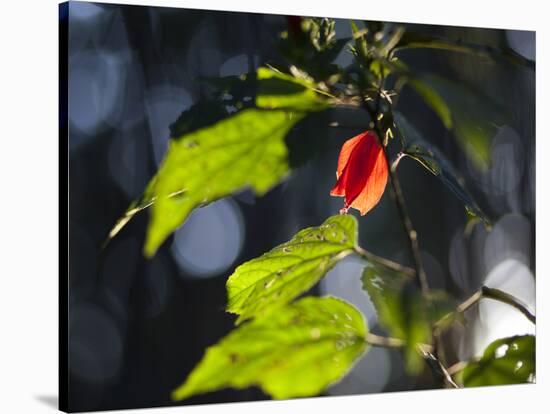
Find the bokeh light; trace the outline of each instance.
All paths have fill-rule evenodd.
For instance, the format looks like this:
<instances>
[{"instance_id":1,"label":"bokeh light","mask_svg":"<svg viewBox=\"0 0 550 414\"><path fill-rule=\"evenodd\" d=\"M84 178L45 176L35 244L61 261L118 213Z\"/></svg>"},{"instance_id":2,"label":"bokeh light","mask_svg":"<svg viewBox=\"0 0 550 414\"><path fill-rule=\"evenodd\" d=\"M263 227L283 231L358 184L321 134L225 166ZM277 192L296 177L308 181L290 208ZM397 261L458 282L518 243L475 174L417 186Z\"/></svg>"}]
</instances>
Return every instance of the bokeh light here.
<instances>
[{"instance_id":1,"label":"bokeh light","mask_svg":"<svg viewBox=\"0 0 550 414\"><path fill-rule=\"evenodd\" d=\"M375 347L370 347L365 355L357 362L346 376L339 382L329 388L328 392L332 395L339 395L380 392L384 389L390 379L392 368L392 362L390 357L390 353L387 349Z\"/></svg>"},{"instance_id":2,"label":"bokeh light","mask_svg":"<svg viewBox=\"0 0 550 414\"><path fill-rule=\"evenodd\" d=\"M84 302L71 308L69 330L70 339L69 356L69 368L72 374L86 381L103 384L108 383L114 378L119 371L123 346L123 340L120 332L110 315L104 309L94 304Z\"/></svg>"},{"instance_id":3,"label":"bokeh light","mask_svg":"<svg viewBox=\"0 0 550 414\"><path fill-rule=\"evenodd\" d=\"M484 299L479 305L479 317L473 328L473 354L479 356L490 343L499 338L525 334L535 334L535 325L516 309L506 304L489 299ZM535 310L535 279L529 268L523 263L515 259L506 259L495 267L487 276L485 283L488 287L497 288L516 297L530 309Z\"/></svg>"},{"instance_id":4,"label":"bokeh light","mask_svg":"<svg viewBox=\"0 0 550 414\"><path fill-rule=\"evenodd\" d=\"M185 89L169 84L165 84L151 89L147 92L146 101L146 110L154 156L157 167L162 160L166 152L170 135L170 131L169 127L179 116L184 111L189 108L192 102L191 96Z\"/></svg>"},{"instance_id":5,"label":"bokeh light","mask_svg":"<svg viewBox=\"0 0 550 414\"><path fill-rule=\"evenodd\" d=\"M526 58L534 61L536 58L536 39L535 32L531 31L513 30L506 31L506 36L510 47L515 51Z\"/></svg>"},{"instance_id":6,"label":"bokeh light","mask_svg":"<svg viewBox=\"0 0 550 414\"><path fill-rule=\"evenodd\" d=\"M243 218L239 207L232 199L226 198L193 211L182 227L174 233L174 239L171 249L173 255L183 274L193 277L209 277L222 274L234 263L242 248L245 230Z\"/></svg>"},{"instance_id":7,"label":"bokeh light","mask_svg":"<svg viewBox=\"0 0 550 414\"><path fill-rule=\"evenodd\" d=\"M353 256L348 256L337 264L321 281L320 286L323 294L339 297L351 303L361 311L368 322L369 326L376 324L377 316L374 307L367 293L363 290L361 280L362 274L365 264L360 258Z\"/></svg>"},{"instance_id":8,"label":"bokeh light","mask_svg":"<svg viewBox=\"0 0 550 414\"><path fill-rule=\"evenodd\" d=\"M91 137L105 129L107 118L120 112L116 105L118 100L123 81L123 73L116 57L108 52L90 51L76 54L70 58L69 83L69 95L70 109L69 113L70 125L83 135L77 135L78 139L70 139L71 148L76 147L88 137Z\"/></svg>"}]
</instances>

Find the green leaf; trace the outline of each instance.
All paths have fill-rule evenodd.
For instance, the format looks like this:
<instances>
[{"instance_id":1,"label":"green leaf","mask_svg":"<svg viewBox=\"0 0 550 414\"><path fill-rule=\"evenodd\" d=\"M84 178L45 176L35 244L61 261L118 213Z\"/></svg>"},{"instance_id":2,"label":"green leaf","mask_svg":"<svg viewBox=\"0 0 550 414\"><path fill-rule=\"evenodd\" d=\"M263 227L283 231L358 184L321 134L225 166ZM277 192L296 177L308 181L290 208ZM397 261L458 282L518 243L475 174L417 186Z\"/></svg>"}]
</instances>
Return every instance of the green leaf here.
<instances>
[{"instance_id":1,"label":"green leaf","mask_svg":"<svg viewBox=\"0 0 550 414\"><path fill-rule=\"evenodd\" d=\"M228 114L223 104L219 101L205 100L194 104L188 109L182 112L176 121L170 125L170 137L176 139L189 133L213 124L227 117Z\"/></svg>"},{"instance_id":2,"label":"green leaf","mask_svg":"<svg viewBox=\"0 0 550 414\"><path fill-rule=\"evenodd\" d=\"M404 340L405 346L404 350L407 369L410 373L418 373L422 368L422 359L417 350L417 345L429 342L431 333L429 324L427 322L427 312L420 293L416 287L413 279L395 270L380 264L369 262L365 268L362 275L363 287L367 292L377 312L380 325L386 329L390 335Z\"/></svg>"},{"instance_id":3,"label":"green leaf","mask_svg":"<svg viewBox=\"0 0 550 414\"><path fill-rule=\"evenodd\" d=\"M422 358L418 351L418 346L422 344L429 344L431 340L431 330L433 325L450 310L454 308L453 304L443 291L432 291L430 296L426 300L422 295L413 278L409 275L380 263L369 261L364 269L362 279L364 289L368 294L377 312L380 325L392 336L404 340L404 353L408 372L412 374L418 374L422 368Z\"/></svg>"},{"instance_id":4,"label":"green leaf","mask_svg":"<svg viewBox=\"0 0 550 414\"><path fill-rule=\"evenodd\" d=\"M220 97L230 104L246 107L250 107L253 102L258 108L271 109L284 109L296 111L307 111L311 112L318 111L328 108L328 94L317 89L315 83L308 79L283 73L272 67L259 67L256 73L238 76L232 76L217 78L201 78L220 91ZM226 98L223 93L230 95L231 99Z\"/></svg>"},{"instance_id":5,"label":"green leaf","mask_svg":"<svg viewBox=\"0 0 550 414\"><path fill-rule=\"evenodd\" d=\"M152 207L152 215L147 234L145 253L149 257L153 255L167 236L183 223L193 209L226 196L242 188L250 187L259 195L264 194L281 180L288 171L287 149L283 141L287 133L304 115L280 110L267 111L256 109L248 109L238 113L211 126L203 128L170 142L168 152L155 178L154 191L157 200Z\"/></svg>"},{"instance_id":6,"label":"green leaf","mask_svg":"<svg viewBox=\"0 0 550 414\"><path fill-rule=\"evenodd\" d=\"M464 180L455 170L451 163L437 148L430 144L408 120L400 113L396 111L394 114L394 120L396 125L406 142L405 147L404 154L418 162L439 179L464 205L468 213L481 219L486 225L490 225L490 221L478 205L472 196L464 186Z\"/></svg>"},{"instance_id":7,"label":"green leaf","mask_svg":"<svg viewBox=\"0 0 550 414\"><path fill-rule=\"evenodd\" d=\"M437 114L447 129L452 129L458 143L478 168L483 169L488 168L490 161L491 142L498 129L498 125L504 124L503 111L487 99L473 92L463 85L458 85L448 80L432 75L425 75L408 79L408 83L425 101Z\"/></svg>"},{"instance_id":8,"label":"green leaf","mask_svg":"<svg viewBox=\"0 0 550 414\"><path fill-rule=\"evenodd\" d=\"M330 217L321 226L308 228L301 230L289 241L276 247L263 255L239 266L227 281L228 303L226 311L240 315L237 323L262 313L270 309L287 303L310 288L322 278L339 260L352 253L357 241L357 220L351 215L339 215Z\"/></svg>"},{"instance_id":9,"label":"green leaf","mask_svg":"<svg viewBox=\"0 0 550 414\"><path fill-rule=\"evenodd\" d=\"M535 362L536 356L535 341L535 337L531 335L526 335L522 336L516 336L500 339L493 342L486 348L482 357L479 361L471 362L465 367L461 375L464 386L471 387L489 385L518 384L523 383L534 382L535 378Z\"/></svg>"},{"instance_id":10,"label":"green leaf","mask_svg":"<svg viewBox=\"0 0 550 414\"><path fill-rule=\"evenodd\" d=\"M446 128L450 130L453 126L453 121L451 111L445 100L441 96L431 85L419 79L413 79L408 80L409 85L413 88L436 113L439 117Z\"/></svg>"},{"instance_id":11,"label":"green leaf","mask_svg":"<svg viewBox=\"0 0 550 414\"><path fill-rule=\"evenodd\" d=\"M270 68L260 67L257 72L258 86L258 94L256 98L256 105L261 108L272 109L290 109L298 111L319 111L327 108L328 106L326 97L319 95L315 90L315 85L311 82L288 75Z\"/></svg>"},{"instance_id":12,"label":"green leaf","mask_svg":"<svg viewBox=\"0 0 550 414\"><path fill-rule=\"evenodd\" d=\"M365 322L360 312L351 305L342 300L330 297L319 298L307 297L240 326L215 345L207 349L205 355L183 384L173 392L172 397L179 400L201 393L213 391L229 387L240 389L256 385L276 399L311 396L316 395L346 374L358 357L362 355L366 348L365 336L367 332Z\"/></svg>"},{"instance_id":13,"label":"green leaf","mask_svg":"<svg viewBox=\"0 0 550 414\"><path fill-rule=\"evenodd\" d=\"M182 112L176 121L170 125L170 137L174 139L219 121L229 116L222 103L215 101L208 100L197 102L188 109ZM127 209L122 217L120 217L110 231L106 240L104 246L122 230L126 225L135 215L149 207L156 201L155 186L156 178L153 178L148 184L145 190L140 198L133 201Z\"/></svg>"},{"instance_id":14,"label":"green leaf","mask_svg":"<svg viewBox=\"0 0 550 414\"><path fill-rule=\"evenodd\" d=\"M312 82L287 75L270 68L259 68L256 75L210 79L205 80L233 97L225 103L249 108L229 117L223 102L211 101L199 102L183 113L170 127L172 140L160 170L149 184L143 196L132 204L110 231L107 241L111 239L139 212L153 205L153 212L145 247L145 255L152 256L168 235L183 223L193 209L223 197L245 187L251 187L258 195L262 195L281 180L289 169L287 151L284 139L292 127L303 118L306 112L320 111L329 107L327 96L317 93ZM252 101L260 108L273 110L268 111L252 108Z\"/></svg>"},{"instance_id":15,"label":"green leaf","mask_svg":"<svg viewBox=\"0 0 550 414\"><path fill-rule=\"evenodd\" d=\"M503 48L496 48L489 46L465 42L461 40L452 40L437 36L415 32L407 31L403 35L394 51L409 49L423 48L444 50L475 55L480 57L497 60L501 60L533 69L535 68L535 62L525 58L509 47Z\"/></svg>"}]
</instances>

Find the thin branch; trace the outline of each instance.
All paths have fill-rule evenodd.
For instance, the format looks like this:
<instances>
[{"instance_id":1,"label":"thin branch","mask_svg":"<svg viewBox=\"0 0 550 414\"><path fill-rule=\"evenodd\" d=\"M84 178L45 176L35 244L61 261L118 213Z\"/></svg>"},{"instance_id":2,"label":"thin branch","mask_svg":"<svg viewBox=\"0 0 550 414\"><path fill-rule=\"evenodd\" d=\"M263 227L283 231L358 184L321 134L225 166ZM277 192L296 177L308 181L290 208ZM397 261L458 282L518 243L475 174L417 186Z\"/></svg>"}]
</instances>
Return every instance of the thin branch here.
<instances>
[{"instance_id":1,"label":"thin branch","mask_svg":"<svg viewBox=\"0 0 550 414\"><path fill-rule=\"evenodd\" d=\"M463 302L457 307L457 312L462 313L466 312L469 309L480 301L482 297L482 291L478 290L471 296Z\"/></svg>"},{"instance_id":2,"label":"thin branch","mask_svg":"<svg viewBox=\"0 0 550 414\"><path fill-rule=\"evenodd\" d=\"M397 169L397 167L400 161L406 154L402 152L399 152L391 165L391 171L396 171Z\"/></svg>"},{"instance_id":3,"label":"thin branch","mask_svg":"<svg viewBox=\"0 0 550 414\"><path fill-rule=\"evenodd\" d=\"M457 307L457 312L463 313L480 302L483 298L495 300L510 305L519 311L534 324L536 324L536 316L531 313L523 303L513 296L505 292L498 289L482 286L481 288Z\"/></svg>"},{"instance_id":4,"label":"thin branch","mask_svg":"<svg viewBox=\"0 0 550 414\"><path fill-rule=\"evenodd\" d=\"M454 376L455 375L464 369L468 363L467 361L458 361L447 369L447 371L450 376Z\"/></svg>"},{"instance_id":5,"label":"thin branch","mask_svg":"<svg viewBox=\"0 0 550 414\"><path fill-rule=\"evenodd\" d=\"M378 256L364 249L357 245L354 249L355 253L364 258L369 262L378 263L383 265L397 272L405 274L410 277L414 277L415 273L414 269L411 268L392 261L388 259Z\"/></svg>"},{"instance_id":6,"label":"thin branch","mask_svg":"<svg viewBox=\"0 0 550 414\"><path fill-rule=\"evenodd\" d=\"M381 336L368 332L365 341L369 344L373 346L393 348L401 348L404 344L402 340L397 338L387 337Z\"/></svg>"},{"instance_id":7,"label":"thin branch","mask_svg":"<svg viewBox=\"0 0 550 414\"><path fill-rule=\"evenodd\" d=\"M496 300L509 305L515 308L519 311L528 319L534 324L536 324L536 317L529 311L525 305L521 303L518 299L511 295L498 289L491 288L484 286L481 289L482 296L486 298Z\"/></svg>"},{"instance_id":8,"label":"thin branch","mask_svg":"<svg viewBox=\"0 0 550 414\"><path fill-rule=\"evenodd\" d=\"M417 234L413 227L411 220L406 207L403 194L396 171L392 170L392 167L387 150L382 144L382 136L378 120L378 116L380 108L380 95L378 95L377 104L374 110L367 104L364 105L374 123L375 130L377 134L383 149L387 165L389 172L390 182L392 190L391 195L395 202L405 233L406 233L409 246L413 259L417 282L424 296L429 293L429 288L425 271L423 267L417 238ZM382 78L379 89L383 88L384 78Z\"/></svg>"},{"instance_id":9,"label":"thin branch","mask_svg":"<svg viewBox=\"0 0 550 414\"><path fill-rule=\"evenodd\" d=\"M432 371L438 375L443 379L444 383L447 383L450 387L455 388L461 388L453 381L452 377L448 371L437 357L431 352L426 351L422 353L425 359L425 360L432 370Z\"/></svg>"},{"instance_id":10,"label":"thin branch","mask_svg":"<svg viewBox=\"0 0 550 414\"><path fill-rule=\"evenodd\" d=\"M373 346L389 348L401 348L405 346L404 341L398 338L382 336L378 335L368 332L365 338L365 340L369 345ZM418 351L424 356L432 352L433 348L431 345L422 343L418 345Z\"/></svg>"}]
</instances>

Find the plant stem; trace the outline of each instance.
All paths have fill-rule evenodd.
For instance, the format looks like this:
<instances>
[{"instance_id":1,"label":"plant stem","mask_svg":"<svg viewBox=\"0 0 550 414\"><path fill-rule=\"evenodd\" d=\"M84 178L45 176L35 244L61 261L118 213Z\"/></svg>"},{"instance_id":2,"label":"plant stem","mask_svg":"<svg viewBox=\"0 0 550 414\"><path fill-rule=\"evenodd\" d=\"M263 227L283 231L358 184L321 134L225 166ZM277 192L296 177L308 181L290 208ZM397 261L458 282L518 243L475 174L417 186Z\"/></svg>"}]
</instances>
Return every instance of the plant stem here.
<instances>
[{"instance_id":1,"label":"plant stem","mask_svg":"<svg viewBox=\"0 0 550 414\"><path fill-rule=\"evenodd\" d=\"M477 291L471 296L463 302L456 308L459 313L463 313L475 305L480 301L482 297L482 293L481 289Z\"/></svg>"},{"instance_id":2,"label":"plant stem","mask_svg":"<svg viewBox=\"0 0 550 414\"><path fill-rule=\"evenodd\" d=\"M357 245L354 249L355 253L364 258L369 262L378 263L398 272L403 273L411 277L414 277L415 271L408 267L392 261L388 259L378 256L364 249Z\"/></svg>"},{"instance_id":3,"label":"plant stem","mask_svg":"<svg viewBox=\"0 0 550 414\"><path fill-rule=\"evenodd\" d=\"M432 369L435 372L441 377L443 381L444 386L446 382L451 388L461 388L453 381L452 377L448 371L438 358L431 352L427 351L423 351L424 357L426 361Z\"/></svg>"},{"instance_id":4,"label":"plant stem","mask_svg":"<svg viewBox=\"0 0 550 414\"><path fill-rule=\"evenodd\" d=\"M413 259L417 282L424 296L428 296L429 288L425 271L422 263L420 251L417 239L417 234L414 228L406 207L403 194L397 173L392 167L386 147L383 146L382 139L382 134L379 125L378 118L380 107L380 90L379 92L375 109L373 109L366 103L364 105L374 124L375 131L382 146L389 173L391 188L391 194L397 207L403 228L405 232ZM383 89L384 78L382 78L380 84L379 90Z\"/></svg>"},{"instance_id":5,"label":"plant stem","mask_svg":"<svg viewBox=\"0 0 550 414\"><path fill-rule=\"evenodd\" d=\"M454 364L450 366L447 370L448 374L451 376L453 376L464 369L468 363L469 362L463 361L459 361Z\"/></svg>"},{"instance_id":6,"label":"plant stem","mask_svg":"<svg viewBox=\"0 0 550 414\"><path fill-rule=\"evenodd\" d=\"M405 346L404 341L398 338L382 336L378 335L368 332L365 338L365 340L369 345L373 346L389 348L401 348ZM418 345L420 353L424 355L431 353L433 349L431 345L427 344L420 344Z\"/></svg>"},{"instance_id":7,"label":"plant stem","mask_svg":"<svg viewBox=\"0 0 550 414\"><path fill-rule=\"evenodd\" d=\"M492 299L510 305L519 311L534 324L536 324L536 316L531 313L523 303L513 296L505 292L498 289L483 286L466 300L458 306L457 311L463 313L476 304L483 298Z\"/></svg>"},{"instance_id":8,"label":"plant stem","mask_svg":"<svg viewBox=\"0 0 550 414\"><path fill-rule=\"evenodd\" d=\"M401 339L381 336L368 332L366 336L365 341L369 344L373 346L383 347L396 348L400 348L403 346L403 342Z\"/></svg>"}]
</instances>

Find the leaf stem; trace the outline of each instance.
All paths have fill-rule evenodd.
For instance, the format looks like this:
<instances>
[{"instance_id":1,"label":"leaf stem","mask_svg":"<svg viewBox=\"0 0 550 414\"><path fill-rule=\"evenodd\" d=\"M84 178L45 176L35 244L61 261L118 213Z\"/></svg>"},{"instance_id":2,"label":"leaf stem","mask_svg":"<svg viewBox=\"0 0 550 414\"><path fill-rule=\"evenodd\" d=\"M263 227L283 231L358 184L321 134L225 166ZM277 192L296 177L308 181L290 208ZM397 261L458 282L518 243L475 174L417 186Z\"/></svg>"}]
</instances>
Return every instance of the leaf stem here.
<instances>
[{"instance_id":1,"label":"leaf stem","mask_svg":"<svg viewBox=\"0 0 550 414\"><path fill-rule=\"evenodd\" d=\"M402 339L377 335L370 332L368 332L365 338L365 340L369 345L373 346L389 348L401 348L406 345ZM423 355L425 355L432 352L433 348L430 344L418 344L419 351Z\"/></svg>"},{"instance_id":2,"label":"leaf stem","mask_svg":"<svg viewBox=\"0 0 550 414\"><path fill-rule=\"evenodd\" d=\"M376 255L366 250L359 246L356 246L354 249L355 253L362 257L370 262L379 263L389 268L398 272L403 273L411 277L414 277L415 273L413 269L390 260Z\"/></svg>"},{"instance_id":3,"label":"leaf stem","mask_svg":"<svg viewBox=\"0 0 550 414\"><path fill-rule=\"evenodd\" d=\"M467 361L459 361L454 364L450 366L447 370L447 371L450 376L454 376L455 375L464 369L468 363Z\"/></svg>"},{"instance_id":4,"label":"leaf stem","mask_svg":"<svg viewBox=\"0 0 550 414\"><path fill-rule=\"evenodd\" d=\"M483 298L492 299L510 305L519 311L530 321L534 324L536 324L536 316L531 313L523 303L513 296L505 292L495 288L490 288L486 286L482 286L481 288L457 307L457 311L462 313L478 303Z\"/></svg>"},{"instance_id":5,"label":"leaf stem","mask_svg":"<svg viewBox=\"0 0 550 414\"><path fill-rule=\"evenodd\" d=\"M443 379L444 383L447 383L450 387L455 388L460 388L454 381L450 373L436 356L432 352L428 351L423 351L423 355L426 361L431 368L435 372Z\"/></svg>"},{"instance_id":6,"label":"leaf stem","mask_svg":"<svg viewBox=\"0 0 550 414\"><path fill-rule=\"evenodd\" d=\"M410 251L413 259L417 282L424 296L428 296L429 288L425 271L422 263L419 245L418 246L417 234L414 228L406 207L403 194L397 173L392 167L387 150L382 144L382 135L379 124L378 119L380 108L380 92L376 102L376 109L371 108L365 101L364 106L374 123L374 128L384 152L385 158L389 172L390 183L392 189L391 194L396 204L403 228L407 236ZM384 78L380 80L379 93L383 87Z\"/></svg>"},{"instance_id":7,"label":"leaf stem","mask_svg":"<svg viewBox=\"0 0 550 414\"><path fill-rule=\"evenodd\" d=\"M391 165L391 171L396 171L397 169L397 167L400 161L406 154L403 152L399 152L394 160Z\"/></svg>"},{"instance_id":8,"label":"leaf stem","mask_svg":"<svg viewBox=\"0 0 550 414\"><path fill-rule=\"evenodd\" d=\"M404 346L403 340L397 338L380 336L372 333L368 332L366 336L365 341L369 344L373 346L393 348L400 348Z\"/></svg>"}]
</instances>

